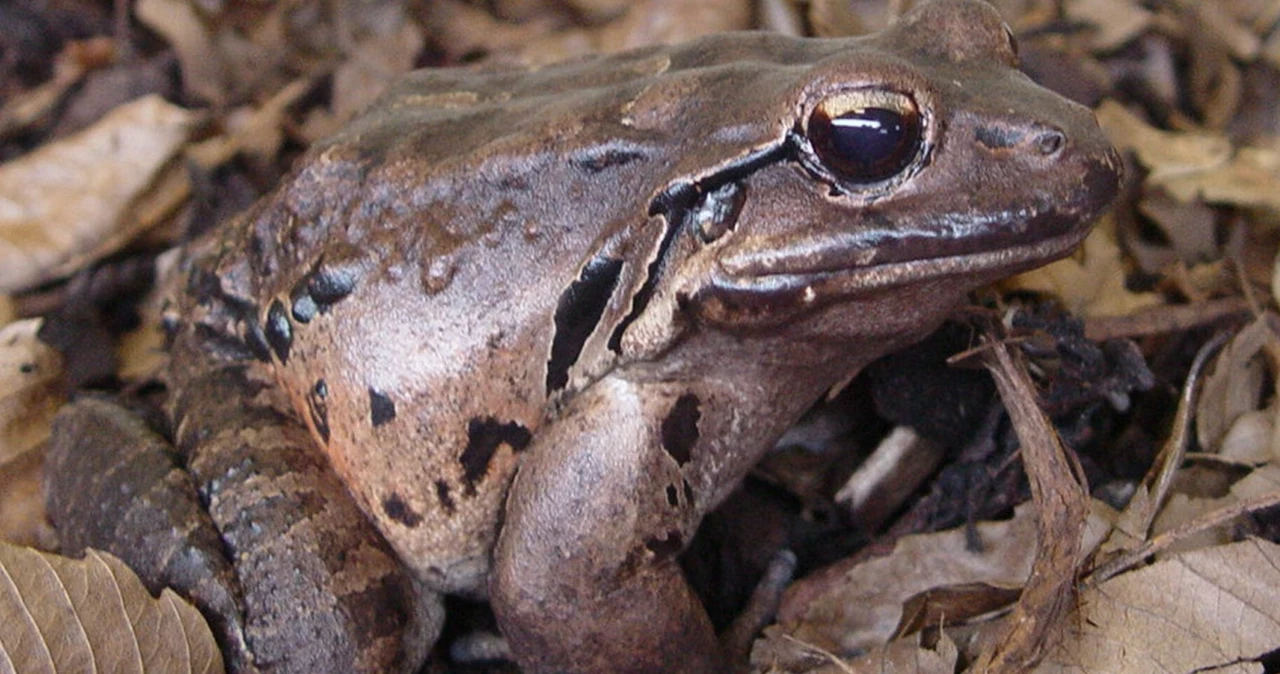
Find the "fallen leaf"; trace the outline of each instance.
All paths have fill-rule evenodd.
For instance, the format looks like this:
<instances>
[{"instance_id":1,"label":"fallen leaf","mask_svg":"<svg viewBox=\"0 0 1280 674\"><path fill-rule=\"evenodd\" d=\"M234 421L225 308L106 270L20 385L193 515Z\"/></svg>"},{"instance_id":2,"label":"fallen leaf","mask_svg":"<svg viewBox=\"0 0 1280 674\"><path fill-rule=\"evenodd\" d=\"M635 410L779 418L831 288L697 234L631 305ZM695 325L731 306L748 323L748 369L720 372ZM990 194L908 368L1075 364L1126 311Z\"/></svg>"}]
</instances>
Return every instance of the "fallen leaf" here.
<instances>
[{"instance_id":1,"label":"fallen leaf","mask_svg":"<svg viewBox=\"0 0 1280 674\"><path fill-rule=\"evenodd\" d=\"M1218 498L1203 498L1182 494L1174 494L1159 514L1152 528L1153 536L1172 531L1198 518L1280 490L1280 466L1270 464L1254 470L1230 486L1228 493ZM1170 544L1162 554L1176 553L1230 543L1239 536L1238 520L1231 520L1221 525L1199 530L1182 537Z\"/></svg>"},{"instance_id":2,"label":"fallen leaf","mask_svg":"<svg viewBox=\"0 0 1280 674\"><path fill-rule=\"evenodd\" d=\"M1258 207L1280 210L1280 152L1275 147L1251 146L1235 149L1225 134L1205 132L1178 132L1156 129L1116 102L1107 100L1096 111L1099 123L1111 141L1120 148L1134 150L1140 162L1150 171L1145 180L1148 188L1161 187L1184 204L1200 200L1215 204Z\"/></svg>"},{"instance_id":3,"label":"fallen leaf","mask_svg":"<svg viewBox=\"0 0 1280 674\"><path fill-rule=\"evenodd\" d=\"M41 487L42 448L49 435L52 417L64 400L61 381L62 363L59 354L35 338L41 321L36 318L8 324L0 330L0 539L25 544L48 543L50 536L45 517L43 494Z\"/></svg>"},{"instance_id":4,"label":"fallen leaf","mask_svg":"<svg viewBox=\"0 0 1280 674\"><path fill-rule=\"evenodd\" d=\"M150 672L211 674L224 671L220 653L205 620L196 609L166 588L157 599L151 596L130 569L113 556L91 550L79 561L0 542L0 660L19 672L55 671L62 672Z\"/></svg>"},{"instance_id":5,"label":"fallen leaf","mask_svg":"<svg viewBox=\"0 0 1280 674\"><path fill-rule=\"evenodd\" d=\"M45 146L0 167L0 291L24 289L67 273L84 253L97 249L104 240L119 236L120 228L133 224L122 217L147 190L185 141L198 116L153 95L119 107L87 130Z\"/></svg>"},{"instance_id":6,"label":"fallen leaf","mask_svg":"<svg viewBox=\"0 0 1280 674\"><path fill-rule=\"evenodd\" d=\"M982 583L995 587L1020 588L1030 571L1035 551L1035 522L1030 507L1022 506L1010 521L977 523L973 532L960 528L935 533L904 536L889 555L867 560L846 570L839 581L827 581L828 592L802 607L788 606L779 621L794 639L842 655L873 648L889 641L903 617L903 604L913 596L935 588L961 584ZM784 604L808 583L823 582L811 576L788 590ZM971 535L982 541L983 548L980 552L969 548Z\"/></svg>"},{"instance_id":7,"label":"fallen leaf","mask_svg":"<svg viewBox=\"0 0 1280 674\"><path fill-rule=\"evenodd\" d=\"M1130 291L1126 286L1126 270L1116 238L1114 222L1105 217L1087 238L1075 255L1001 282L1001 288L1047 293L1057 297L1069 312L1085 317L1125 315L1160 303L1160 297L1154 293Z\"/></svg>"},{"instance_id":8,"label":"fallen leaf","mask_svg":"<svg viewBox=\"0 0 1280 674\"><path fill-rule=\"evenodd\" d=\"M226 104L229 85L228 68L215 44L215 37L202 21L197 12L197 4L183 0L138 0L133 10L139 20L149 28L163 37L176 53L182 69L184 88L194 97L216 105Z\"/></svg>"},{"instance_id":9,"label":"fallen leaf","mask_svg":"<svg viewBox=\"0 0 1280 674\"><path fill-rule=\"evenodd\" d=\"M1277 341L1276 336L1270 329L1265 318L1259 318L1233 337L1213 364L1206 378L1196 409L1196 428L1199 444L1207 451L1216 451L1224 437L1241 415L1260 409L1265 395L1264 385L1269 375L1266 360L1259 357L1266 345Z\"/></svg>"},{"instance_id":10,"label":"fallen leaf","mask_svg":"<svg viewBox=\"0 0 1280 674\"><path fill-rule=\"evenodd\" d=\"M1132 2L1112 0L1075 0L1064 3L1067 18L1089 25L1096 31L1093 36L1093 48L1098 51L1108 51L1118 48L1143 33L1149 28L1153 17L1151 13Z\"/></svg>"},{"instance_id":11,"label":"fallen leaf","mask_svg":"<svg viewBox=\"0 0 1280 674\"><path fill-rule=\"evenodd\" d=\"M1032 671L1038 674L1128 674L1214 672L1262 672L1261 658L1280 644L1280 546L1264 540L1255 539L1189 552L1112 578L1081 593L1076 614L1067 621L1069 635L1052 649L1041 666Z\"/></svg>"},{"instance_id":12,"label":"fallen leaf","mask_svg":"<svg viewBox=\"0 0 1280 674\"><path fill-rule=\"evenodd\" d=\"M32 451L23 454L0 466L0 540L20 545L48 548L56 547L57 537L53 529L47 522L42 485L44 462L44 451Z\"/></svg>"},{"instance_id":13,"label":"fallen leaf","mask_svg":"<svg viewBox=\"0 0 1280 674\"><path fill-rule=\"evenodd\" d=\"M773 673L802 672L806 674L954 674L959 657L959 651L955 643L946 633L942 633L933 647L923 646L919 635L892 641L850 661L845 661L831 653L780 633L776 628L767 628L765 637L757 641L751 657L752 671Z\"/></svg>"},{"instance_id":14,"label":"fallen leaf","mask_svg":"<svg viewBox=\"0 0 1280 674\"><path fill-rule=\"evenodd\" d=\"M9 324L0 330L0 470L9 461L34 448L47 439L52 416L64 400L60 384L62 372L61 359L58 353L38 340L36 334L42 322L38 319L29 319Z\"/></svg>"}]
</instances>

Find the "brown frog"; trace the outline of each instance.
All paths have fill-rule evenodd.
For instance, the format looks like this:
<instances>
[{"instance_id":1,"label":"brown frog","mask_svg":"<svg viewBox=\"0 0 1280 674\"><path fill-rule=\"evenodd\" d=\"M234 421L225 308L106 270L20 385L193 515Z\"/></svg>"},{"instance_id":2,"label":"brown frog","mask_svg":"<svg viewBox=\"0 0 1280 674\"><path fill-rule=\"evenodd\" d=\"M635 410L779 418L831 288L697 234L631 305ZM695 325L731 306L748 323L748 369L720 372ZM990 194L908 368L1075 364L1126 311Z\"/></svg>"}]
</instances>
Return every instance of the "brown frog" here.
<instances>
[{"instance_id":1,"label":"brown frog","mask_svg":"<svg viewBox=\"0 0 1280 674\"><path fill-rule=\"evenodd\" d=\"M413 669L439 625L439 592L488 597L519 665L528 672L715 672L729 669L706 617L675 562L699 524L806 408L869 361L924 336L977 285L1066 256L1116 194L1121 164L1087 110L1035 85L1016 69L1016 45L995 11L980 0L940 0L922 5L881 34L859 39L799 39L763 33L723 35L528 71L434 70L410 74L340 134L313 148L285 183L239 218L188 247L171 292L170 430L216 532L201 553L151 541L129 532L123 549L172 584L207 566L222 580L187 589L206 603L232 607L221 638L250 648L235 665L276 671ZM88 403L60 419L54 462L89 434L104 444L150 432ZM115 500L118 457L91 470L103 483L54 489L54 515ZM173 462L134 459L155 485L191 494ZM135 494L108 521L147 520L152 532L184 528L151 511L131 515Z\"/></svg>"}]
</instances>

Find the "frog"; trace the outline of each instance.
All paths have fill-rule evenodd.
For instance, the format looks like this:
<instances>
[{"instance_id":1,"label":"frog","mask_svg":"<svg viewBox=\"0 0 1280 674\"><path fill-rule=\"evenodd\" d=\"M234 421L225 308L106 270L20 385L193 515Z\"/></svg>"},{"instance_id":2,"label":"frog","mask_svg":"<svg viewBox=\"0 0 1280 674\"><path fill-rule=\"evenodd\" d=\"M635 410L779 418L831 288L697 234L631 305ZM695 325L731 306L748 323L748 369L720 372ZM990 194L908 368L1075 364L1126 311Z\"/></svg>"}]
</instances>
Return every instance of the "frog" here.
<instances>
[{"instance_id":1,"label":"frog","mask_svg":"<svg viewBox=\"0 0 1280 674\"><path fill-rule=\"evenodd\" d=\"M185 246L167 282L166 417L150 425L116 416L87 399L59 417L52 441L55 467L86 443L116 448L89 472L97 482L52 489L51 512L97 509L99 520L151 522L152 534L127 534L122 553L138 556L164 530L196 531L165 515L106 510L169 500L106 478L133 472L186 497L182 522L200 520L208 544L197 554L175 545L136 563L174 581L206 567L220 582L195 581L192 594L230 610L219 637L249 653L231 661L243 671L414 671L439 630L442 594L488 600L516 663L526 672L729 672L740 665L724 650L677 562L699 525L802 414L873 360L927 336L979 286L1071 254L1118 192L1122 163L1088 109L1040 87L1018 70L1016 38L984 0L935 0L920 4L881 33L855 38L800 38L762 32L723 34L532 69L446 68L409 73L342 131L310 148L281 185L241 215ZM143 444L169 458L129 459L130 471L112 467Z\"/></svg>"}]
</instances>

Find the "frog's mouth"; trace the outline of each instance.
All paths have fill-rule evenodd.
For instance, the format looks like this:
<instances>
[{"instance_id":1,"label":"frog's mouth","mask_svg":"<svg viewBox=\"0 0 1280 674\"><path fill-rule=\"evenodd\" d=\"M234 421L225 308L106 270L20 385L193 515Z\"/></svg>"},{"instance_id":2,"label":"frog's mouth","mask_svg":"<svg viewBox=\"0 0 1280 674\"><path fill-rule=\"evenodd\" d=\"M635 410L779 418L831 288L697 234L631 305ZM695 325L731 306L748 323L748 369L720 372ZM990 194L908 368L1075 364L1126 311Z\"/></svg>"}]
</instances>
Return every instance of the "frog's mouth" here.
<instances>
[{"instance_id":1,"label":"frog's mouth","mask_svg":"<svg viewBox=\"0 0 1280 674\"><path fill-rule=\"evenodd\" d=\"M1031 269L1068 255L1087 235L1097 207L1080 209L1055 209L1041 213L1005 213L978 223L974 221L931 227L930 234L892 229L854 235L844 234L817 237L785 248L755 249L729 253L719 258L717 272L702 299L712 299L729 313L774 314L817 307L834 301L867 297L893 288L952 278L963 279L963 291L994 279Z\"/></svg>"},{"instance_id":2,"label":"frog's mouth","mask_svg":"<svg viewBox=\"0 0 1280 674\"><path fill-rule=\"evenodd\" d=\"M1051 212L1047 215L1038 215L1033 211L1008 212L982 219L943 217L916 228L889 226L846 232L824 232L784 246L754 246L738 251L729 251L719 259L721 269L729 276L742 279L792 275L818 275L843 272L866 273L876 268L938 260L966 258L976 262L993 255L992 264L999 264L1000 253L1069 238L1079 230L1088 231L1077 216Z\"/></svg>"}]
</instances>

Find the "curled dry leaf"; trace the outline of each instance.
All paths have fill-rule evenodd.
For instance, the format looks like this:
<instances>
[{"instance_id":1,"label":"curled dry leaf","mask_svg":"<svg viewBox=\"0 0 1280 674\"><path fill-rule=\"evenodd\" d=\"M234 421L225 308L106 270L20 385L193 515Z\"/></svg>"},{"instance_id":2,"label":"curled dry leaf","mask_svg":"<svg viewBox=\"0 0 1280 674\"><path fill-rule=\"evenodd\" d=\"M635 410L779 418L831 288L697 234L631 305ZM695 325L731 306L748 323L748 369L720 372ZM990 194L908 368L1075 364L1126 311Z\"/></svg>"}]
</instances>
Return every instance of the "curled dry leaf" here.
<instances>
[{"instance_id":1,"label":"curled dry leaf","mask_svg":"<svg viewBox=\"0 0 1280 674\"><path fill-rule=\"evenodd\" d=\"M1145 184L1150 188L1162 188L1185 204L1199 200L1215 204L1268 208L1280 211L1280 152L1273 146L1249 146L1235 150L1226 135L1206 132L1173 132L1153 128L1115 101L1105 101L1097 111L1098 120L1111 141L1119 147L1134 151L1138 159L1149 171Z\"/></svg>"},{"instance_id":2,"label":"curled dry leaf","mask_svg":"<svg viewBox=\"0 0 1280 674\"><path fill-rule=\"evenodd\" d=\"M841 657L862 650L870 654L848 663L854 672L868 663L880 662L885 654L876 655L904 623L904 608L926 593L963 587L968 605L987 604L982 595L1007 601L1010 589L1014 596L1026 581L1036 554L1036 514L1030 504L1018 507L1012 520L977 523L971 531L966 528L903 537L890 554L839 569L842 573L834 577L835 567L825 574L813 575L798 582L787 591L778 625L768 629L753 654L754 663L778 665L784 671L801 671L800 662L813 662L815 653L830 653ZM1109 525L1099 510L1090 516L1083 546L1091 550L1106 534ZM946 625L963 621L966 617L958 610L943 615ZM975 537L983 543L981 552L970 548ZM916 638L909 633L907 643Z\"/></svg>"},{"instance_id":3,"label":"curled dry leaf","mask_svg":"<svg viewBox=\"0 0 1280 674\"><path fill-rule=\"evenodd\" d=\"M972 533L962 528L901 538L891 553L847 568L840 577L809 576L787 591L779 621L782 628L797 640L839 654L871 649L889 640L902 619L904 603L913 596L935 588L961 584L983 583L995 587L1018 587L1025 581L1034 557L1036 532L1033 513L1024 505L1010 521L978 523ZM970 550L970 537L975 535L983 543L983 551ZM801 605L796 601L816 588L823 591Z\"/></svg>"},{"instance_id":4,"label":"curled dry leaf","mask_svg":"<svg viewBox=\"0 0 1280 674\"><path fill-rule=\"evenodd\" d=\"M36 334L41 321L32 319L9 324L0 330L0 539L29 544L46 540L48 536L40 484L43 444L49 435L51 419L63 400L61 381L62 368L61 359L54 350L38 341Z\"/></svg>"},{"instance_id":5,"label":"curled dry leaf","mask_svg":"<svg viewBox=\"0 0 1280 674\"><path fill-rule=\"evenodd\" d=\"M1280 644L1280 546L1264 540L1253 539L1194 551L1129 572L1081 593L1076 614L1066 622L1069 633L1048 655L1044 663L1033 671L1039 674L1078 673L1126 674L1263 671L1259 659Z\"/></svg>"},{"instance_id":6,"label":"curled dry leaf","mask_svg":"<svg viewBox=\"0 0 1280 674\"><path fill-rule=\"evenodd\" d=\"M129 568L111 555L90 550L80 561L0 542L0 669L22 672L50 671L67 672L151 672L212 674L224 671L222 659L208 626L198 611L167 588L158 598L153 598Z\"/></svg>"},{"instance_id":7,"label":"curled dry leaf","mask_svg":"<svg viewBox=\"0 0 1280 674\"><path fill-rule=\"evenodd\" d=\"M1267 373L1267 360L1259 357L1265 348L1280 348L1280 344L1264 318L1259 318L1234 336L1214 363L1205 381L1203 391L1198 401L1196 419L1197 438L1201 447L1208 451L1217 451L1222 440L1242 415L1261 409L1263 401L1270 395L1263 388L1269 377L1273 381L1275 373Z\"/></svg>"},{"instance_id":8,"label":"curled dry leaf","mask_svg":"<svg viewBox=\"0 0 1280 674\"><path fill-rule=\"evenodd\" d=\"M24 289L67 273L90 252L100 256L104 241L124 242L129 237L120 231L134 224L121 217L141 198L185 142L197 116L154 95L121 106L87 130L48 145L0 167L0 292ZM170 204L178 196L168 189ZM143 210L158 208L150 203Z\"/></svg>"},{"instance_id":9,"label":"curled dry leaf","mask_svg":"<svg viewBox=\"0 0 1280 674\"><path fill-rule=\"evenodd\" d=\"M1023 505L1009 521L977 523L971 531L966 528L903 537L890 554L843 569L840 577L817 575L801 580L787 592L779 621L783 630L799 641L839 654L870 649L886 642L895 633L903 619L903 605L916 596L942 587L982 584L999 594L999 588L1019 588L1026 580L1036 553L1036 523L1033 508ZM1095 517L1090 522L1085 547L1092 547L1103 537L1107 525ZM983 543L981 552L970 549L974 536Z\"/></svg>"}]
</instances>

